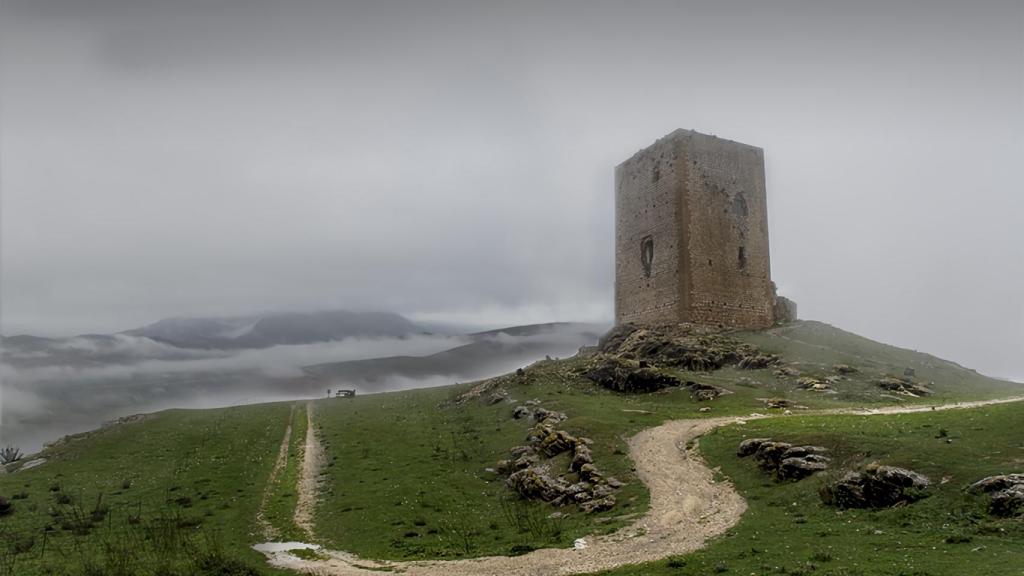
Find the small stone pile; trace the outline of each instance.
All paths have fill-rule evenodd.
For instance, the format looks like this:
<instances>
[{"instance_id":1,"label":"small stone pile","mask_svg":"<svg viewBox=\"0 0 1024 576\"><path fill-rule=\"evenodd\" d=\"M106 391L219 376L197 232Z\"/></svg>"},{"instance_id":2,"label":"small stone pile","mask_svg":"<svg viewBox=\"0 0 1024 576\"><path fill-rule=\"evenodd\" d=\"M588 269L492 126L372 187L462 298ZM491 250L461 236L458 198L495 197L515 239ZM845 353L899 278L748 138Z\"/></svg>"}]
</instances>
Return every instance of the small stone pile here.
<instances>
[{"instance_id":1,"label":"small stone pile","mask_svg":"<svg viewBox=\"0 0 1024 576\"><path fill-rule=\"evenodd\" d=\"M827 469L831 458L826 455L828 451L825 447L808 445L796 446L789 443L774 441L770 438L751 438L742 441L738 446L737 455L741 457L753 456L759 467L772 475L780 481L793 481L801 479Z\"/></svg>"},{"instance_id":2,"label":"small stone pile","mask_svg":"<svg viewBox=\"0 0 1024 576\"><path fill-rule=\"evenodd\" d=\"M590 448L591 440L584 437L577 437L555 427L567 418L564 413L547 410L532 404L517 407L513 412L513 419L531 418L536 424L529 432L526 445L516 446L510 450L511 458L499 461L496 466L496 472L507 476L506 485L524 498L549 502L556 506L575 504L583 511L589 513L605 511L615 506L616 500L613 491L624 484L613 478L605 478L594 463ZM542 461L566 453L570 455L569 471L560 475L552 472L550 464Z\"/></svg>"},{"instance_id":3,"label":"small stone pile","mask_svg":"<svg viewBox=\"0 0 1024 576\"><path fill-rule=\"evenodd\" d=\"M989 512L995 516L1008 517L1024 514L1024 474L1009 474L986 477L970 486L969 491L976 493L983 493L989 495Z\"/></svg>"},{"instance_id":4,"label":"small stone pile","mask_svg":"<svg viewBox=\"0 0 1024 576\"><path fill-rule=\"evenodd\" d=\"M926 491L932 482L925 476L912 470L872 463L861 472L850 471L834 482L824 485L820 491L820 496L825 504L841 508L886 508L915 501L926 496Z\"/></svg>"}]
</instances>

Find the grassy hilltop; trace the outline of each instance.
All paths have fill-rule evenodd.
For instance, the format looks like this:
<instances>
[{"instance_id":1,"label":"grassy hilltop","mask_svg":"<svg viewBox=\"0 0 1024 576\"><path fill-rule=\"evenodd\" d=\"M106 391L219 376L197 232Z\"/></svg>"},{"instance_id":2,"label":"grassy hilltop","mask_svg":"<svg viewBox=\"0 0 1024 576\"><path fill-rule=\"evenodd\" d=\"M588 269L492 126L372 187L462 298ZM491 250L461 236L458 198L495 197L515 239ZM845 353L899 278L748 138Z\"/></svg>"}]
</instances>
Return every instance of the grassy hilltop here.
<instances>
[{"instance_id":1,"label":"grassy hilltop","mask_svg":"<svg viewBox=\"0 0 1024 576\"><path fill-rule=\"evenodd\" d=\"M648 508L648 492L634 474L626 441L632 434L668 420L757 413L792 415L718 429L699 442L706 459L734 482L750 506L739 525L698 553L616 570L613 574L749 574L920 575L959 574L967 561L986 574L1021 574L1010 558L1024 543L1022 520L987 518L981 497L963 494L963 486L988 474L1024 471L1024 420L1019 403L960 411L872 417L800 415L812 410L900 404L939 404L1023 394L1023 386L983 376L932 356L880 344L819 323L801 322L781 328L729 336L781 361L763 369L743 369L731 364L709 371L687 370L695 366L654 366L655 373L716 388L725 393L710 401L698 401L688 387L669 387L656 392L625 394L600 387L588 378L596 358L586 355L537 363L523 372L475 384L357 397L207 410L170 410L67 439L40 454L46 463L0 476L0 492L12 505L0 519L0 574L277 574L250 545L272 539L312 540L293 520L309 409L324 452L312 541L367 558L409 560L520 554L535 548L571 546L576 537L622 529ZM780 485L734 454L738 441L757 435L826 446L839 461L853 464L875 461L911 467L943 481L930 497L906 507L872 512L838 512L819 503L816 478ZM567 416L557 427L589 440L593 459L604 475L621 480L613 509L591 514L516 498L491 468L524 440L534 423L512 417L513 408L529 402ZM924 386L931 394L917 397L893 392L878 383L902 378ZM564 453L552 462L567 467ZM826 390L806 389L814 381Z\"/></svg>"}]
</instances>

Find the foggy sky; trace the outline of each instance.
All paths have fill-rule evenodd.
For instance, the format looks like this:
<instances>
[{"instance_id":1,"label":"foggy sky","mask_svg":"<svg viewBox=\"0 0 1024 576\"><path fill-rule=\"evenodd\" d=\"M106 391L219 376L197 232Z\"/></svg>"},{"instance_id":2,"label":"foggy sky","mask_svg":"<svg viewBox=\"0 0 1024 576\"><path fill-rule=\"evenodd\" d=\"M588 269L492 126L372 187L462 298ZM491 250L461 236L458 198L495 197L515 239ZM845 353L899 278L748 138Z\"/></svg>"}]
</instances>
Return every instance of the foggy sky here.
<instances>
[{"instance_id":1,"label":"foggy sky","mask_svg":"<svg viewBox=\"0 0 1024 576\"><path fill-rule=\"evenodd\" d=\"M612 317L613 166L675 128L689 128L764 147L767 166L773 278L807 318L823 320L866 336L948 357L990 374L1024 378L1024 4L1018 0L966 2L407 1L3 0L0 9L0 332L58 334L122 330L169 316L341 308L397 311L417 317L499 325Z\"/></svg>"}]
</instances>

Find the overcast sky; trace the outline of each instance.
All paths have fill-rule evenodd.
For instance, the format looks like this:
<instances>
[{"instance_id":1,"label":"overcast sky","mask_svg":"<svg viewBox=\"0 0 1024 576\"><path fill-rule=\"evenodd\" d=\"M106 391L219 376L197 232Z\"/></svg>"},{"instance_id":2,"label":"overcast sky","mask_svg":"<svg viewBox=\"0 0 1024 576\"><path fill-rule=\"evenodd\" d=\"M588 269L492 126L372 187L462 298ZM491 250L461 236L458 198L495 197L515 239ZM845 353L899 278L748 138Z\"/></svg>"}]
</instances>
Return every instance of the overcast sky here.
<instances>
[{"instance_id":1,"label":"overcast sky","mask_svg":"<svg viewBox=\"0 0 1024 576\"><path fill-rule=\"evenodd\" d=\"M3 333L63 334L127 329L165 316L337 308L394 310L422 318L451 318L485 324L612 318L613 166L675 128L689 128L764 147L767 162L773 277L806 318L819 319L868 336L955 359L988 373L1024 378L1024 2L1006 1L600 2L145 0L4 0L0 6L0 241Z\"/></svg>"}]
</instances>

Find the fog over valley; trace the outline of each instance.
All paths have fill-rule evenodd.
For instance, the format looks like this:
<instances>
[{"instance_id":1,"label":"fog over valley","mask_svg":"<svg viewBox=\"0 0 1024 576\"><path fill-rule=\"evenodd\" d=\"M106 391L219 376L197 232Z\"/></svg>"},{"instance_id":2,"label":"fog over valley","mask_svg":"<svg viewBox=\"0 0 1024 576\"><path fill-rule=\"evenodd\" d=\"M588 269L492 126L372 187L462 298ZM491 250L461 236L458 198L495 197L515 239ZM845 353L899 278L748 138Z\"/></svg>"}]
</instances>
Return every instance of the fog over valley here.
<instances>
[{"instance_id":1,"label":"fog over valley","mask_svg":"<svg viewBox=\"0 0 1024 576\"><path fill-rule=\"evenodd\" d=\"M443 333L432 332L396 314L321 313L279 314L233 318L171 319L122 333L53 339L24 336L2 338L0 373L4 385L0 399L0 444L11 443L33 451L64 434L80 432L121 416L170 408L204 408L325 396L327 389L353 389L362 394L442 385L503 374L544 357L573 355L581 346L593 344L607 326L580 324L555 324L512 328L484 333L461 333L454 327Z\"/></svg>"}]
</instances>

